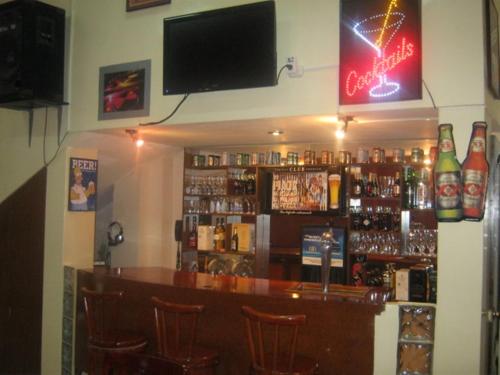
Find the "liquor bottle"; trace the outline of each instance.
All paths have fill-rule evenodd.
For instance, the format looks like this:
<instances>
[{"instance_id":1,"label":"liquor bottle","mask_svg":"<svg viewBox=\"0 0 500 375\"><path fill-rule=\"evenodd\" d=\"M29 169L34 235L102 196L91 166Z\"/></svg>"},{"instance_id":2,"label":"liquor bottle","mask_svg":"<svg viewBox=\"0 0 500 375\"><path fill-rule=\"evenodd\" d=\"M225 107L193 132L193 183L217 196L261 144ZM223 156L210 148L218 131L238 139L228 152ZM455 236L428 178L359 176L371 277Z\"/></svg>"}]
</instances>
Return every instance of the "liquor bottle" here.
<instances>
[{"instance_id":1,"label":"liquor bottle","mask_svg":"<svg viewBox=\"0 0 500 375\"><path fill-rule=\"evenodd\" d=\"M218 250L225 251L225 235L226 235L225 231L224 218L221 218L220 223L219 238L219 242L220 244Z\"/></svg>"},{"instance_id":2,"label":"liquor bottle","mask_svg":"<svg viewBox=\"0 0 500 375\"><path fill-rule=\"evenodd\" d=\"M231 251L237 252L239 248L239 240L238 236L237 229L238 228L234 227L233 232L233 234L231 238Z\"/></svg>"},{"instance_id":3,"label":"liquor bottle","mask_svg":"<svg viewBox=\"0 0 500 375\"><path fill-rule=\"evenodd\" d=\"M354 176L352 184L352 197L357 198L361 197L363 192L363 186L362 182L361 175L360 173L355 173Z\"/></svg>"},{"instance_id":4,"label":"liquor bottle","mask_svg":"<svg viewBox=\"0 0 500 375\"><path fill-rule=\"evenodd\" d=\"M404 169L403 193L403 209L409 209L417 207L415 203L416 193L416 183L415 178L414 171L410 166L405 166Z\"/></svg>"},{"instance_id":5,"label":"liquor bottle","mask_svg":"<svg viewBox=\"0 0 500 375\"><path fill-rule=\"evenodd\" d=\"M214 228L213 237L213 246L214 250L218 250L220 246L219 240L220 224L219 218L216 218L216 224Z\"/></svg>"},{"instance_id":6,"label":"liquor bottle","mask_svg":"<svg viewBox=\"0 0 500 375\"><path fill-rule=\"evenodd\" d=\"M362 226L363 230L368 230L372 229L373 221L373 211L372 207L369 206L365 208L365 212L362 218Z\"/></svg>"},{"instance_id":7,"label":"liquor bottle","mask_svg":"<svg viewBox=\"0 0 500 375\"><path fill-rule=\"evenodd\" d=\"M368 180L365 186L364 192L366 197L374 197L374 191L373 174L371 173L369 173L368 178Z\"/></svg>"},{"instance_id":8,"label":"liquor bottle","mask_svg":"<svg viewBox=\"0 0 500 375\"><path fill-rule=\"evenodd\" d=\"M460 221L463 217L461 186L461 166L456 158L456 154L452 131L452 124L443 124L439 126L439 138L438 142L439 150L438 159L434 167L435 211L436 217L438 221L451 222Z\"/></svg>"},{"instance_id":9,"label":"liquor bottle","mask_svg":"<svg viewBox=\"0 0 500 375\"><path fill-rule=\"evenodd\" d=\"M482 219L484 215L485 199L488 179L489 165L486 159L486 130L487 126L485 122L474 122L473 129L470 140L467 156L463 163L462 170L463 192L463 215L465 220L474 221L478 221Z\"/></svg>"},{"instance_id":10,"label":"liquor bottle","mask_svg":"<svg viewBox=\"0 0 500 375\"><path fill-rule=\"evenodd\" d=\"M191 248L196 249L197 247L197 223L196 216L194 216L192 220L192 227L188 237L188 246Z\"/></svg>"},{"instance_id":11,"label":"liquor bottle","mask_svg":"<svg viewBox=\"0 0 500 375\"><path fill-rule=\"evenodd\" d=\"M401 188L400 183L401 185L400 176L400 172L396 172L395 176L394 183L392 186L392 196L397 198L398 197L399 197L401 192Z\"/></svg>"}]
</instances>

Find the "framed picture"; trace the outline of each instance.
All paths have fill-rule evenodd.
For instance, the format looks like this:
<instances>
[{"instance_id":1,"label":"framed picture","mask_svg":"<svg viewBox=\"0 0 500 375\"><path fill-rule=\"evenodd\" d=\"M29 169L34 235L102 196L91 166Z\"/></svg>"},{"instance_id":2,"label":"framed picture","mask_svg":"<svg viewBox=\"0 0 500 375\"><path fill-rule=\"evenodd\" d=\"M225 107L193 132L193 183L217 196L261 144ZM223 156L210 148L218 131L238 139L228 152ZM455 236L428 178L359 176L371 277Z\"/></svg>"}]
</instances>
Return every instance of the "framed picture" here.
<instances>
[{"instance_id":1,"label":"framed picture","mask_svg":"<svg viewBox=\"0 0 500 375\"><path fill-rule=\"evenodd\" d=\"M328 174L326 169L314 169L297 171L284 169L272 173L272 185L271 210L276 211L288 212L327 211L327 200Z\"/></svg>"},{"instance_id":2,"label":"framed picture","mask_svg":"<svg viewBox=\"0 0 500 375\"><path fill-rule=\"evenodd\" d=\"M500 60L499 56L500 52L499 41L499 33L498 12L494 3L494 0L486 0L486 17L487 33L486 31L487 39L487 59L488 81L488 85L492 93L495 98L500 98L500 66L499 62Z\"/></svg>"},{"instance_id":3,"label":"framed picture","mask_svg":"<svg viewBox=\"0 0 500 375\"><path fill-rule=\"evenodd\" d=\"M99 100L98 113L98 120L104 120L148 116L150 103L150 90L151 60L140 61L122 64L106 66L100 68L99 90L98 95Z\"/></svg>"},{"instance_id":4,"label":"framed picture","mask_svg":"<svg viewBox=\"0 0 500 375\"><path fill-rule=\"evenodd\" d=\"M77 158L70 158L69 183L68 206L68 211L96 211L97 176L97 170L98 162L97 160Z\"/></svg>"},{"instance_id":5,"label":"framed picture","mask_svg":"<svg viewBox=\"0 0 500 375\"><path fill-rule=\"evenodd\" d=\"M171 0L126 0L126 8L127 12L133 11L146 8L167 4L171 3Z\"/></svg>"}]
</instances>

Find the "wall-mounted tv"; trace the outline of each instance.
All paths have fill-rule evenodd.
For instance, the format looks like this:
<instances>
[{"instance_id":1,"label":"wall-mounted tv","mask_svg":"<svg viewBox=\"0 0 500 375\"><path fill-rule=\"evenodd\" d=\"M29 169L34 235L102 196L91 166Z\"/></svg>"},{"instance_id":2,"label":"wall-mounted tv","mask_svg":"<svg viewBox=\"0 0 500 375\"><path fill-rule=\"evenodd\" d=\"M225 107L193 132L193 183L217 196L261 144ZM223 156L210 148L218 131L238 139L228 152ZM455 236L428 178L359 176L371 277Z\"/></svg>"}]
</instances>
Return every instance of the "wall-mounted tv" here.
<instances>
[{"instance_id":1,"label":"wall-mounted tv","mask_svg":"<svg viewBox=\"0 0 500 375\"><path fill-rule=\"evenodd\" d=\"M164 22L163 95L169 95L211 91L272 86L276 85L276 29L274 0L261 2L168 18Z\"/></svg>"}]
</instances>

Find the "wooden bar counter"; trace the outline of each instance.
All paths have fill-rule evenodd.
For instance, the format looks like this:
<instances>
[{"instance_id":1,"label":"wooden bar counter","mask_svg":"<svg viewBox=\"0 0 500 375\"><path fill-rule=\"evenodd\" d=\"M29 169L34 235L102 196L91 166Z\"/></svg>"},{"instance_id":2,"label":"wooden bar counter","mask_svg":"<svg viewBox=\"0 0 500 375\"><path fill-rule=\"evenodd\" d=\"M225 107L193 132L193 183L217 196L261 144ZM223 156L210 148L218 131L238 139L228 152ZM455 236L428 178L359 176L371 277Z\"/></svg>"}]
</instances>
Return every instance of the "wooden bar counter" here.
<instances>
[{"instance_id":1,"label":"wooden bar counter","mask_svg":"<svg viewBox=\"0 0 500 375\"><path fill-rule=\"evenodd\" d=\"M123 268L109 270L78 270L77 319L75 349L75 369L77 374L86 369L86 329L80 287L126 291L120 314L115 321L122 327L146 335L149 340L148 351L154 353L156 347L151 297L155 296L178 303L206 305L206 309L202 315L198 331L198 343L219 349L221 361L216 374L231 375L248 374L249 356L241 311L241 305L248 305L256 309L275 314L307 314L307 323L299 332L297 352L318 360L320 365L320 375L371 375L373 371L374 339L374 317L384 309L379 289L331 285L329 295L319 293L319 285L285 281L233 277L176 271L164 268Z\"/></svg>"}]
</instances>

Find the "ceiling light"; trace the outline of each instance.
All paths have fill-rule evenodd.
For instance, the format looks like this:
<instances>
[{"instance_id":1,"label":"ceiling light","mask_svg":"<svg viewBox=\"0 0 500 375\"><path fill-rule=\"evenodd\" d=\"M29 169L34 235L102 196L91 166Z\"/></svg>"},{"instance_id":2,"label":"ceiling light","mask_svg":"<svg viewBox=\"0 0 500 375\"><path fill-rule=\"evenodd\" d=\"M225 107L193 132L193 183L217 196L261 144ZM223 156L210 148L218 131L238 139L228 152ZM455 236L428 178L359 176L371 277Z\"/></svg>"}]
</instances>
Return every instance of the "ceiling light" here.
<instances>
[{"instance_id":1,"label":"ceiling light","mask_svg":"<svg viewBox=\"0 0 500 375\"><path fill-rule=\"evenodd\" d=\"M347 131L347 129L349 122L354 120L355 119L351 116L345 116L338 119L341 121L342 125L336 130L335 135L337 139L344 139Z\"/></svg>"},{"instance_id":2,"label":"ceiling light","mask_svg":"<svg viewBox=\"0 0 500 375\"><path fill-rule=\"evenodd\" d=\"M337 139L344 139L345 137L346 131L345 133L344 127L341 128L336 130L335 135Z\"/></svg>"},{"instance_id":3,"label":"ceiling light","mask_svg":"<svg viewBox=\"0 0 500 375\"><path fill-rule=\"evenodd\" d=\"M278 136L283 134L284 132L280 130L272 130L274 131L270 131L267 133L274 136Z\"/></svg>"},{"instance_id":4,"label":"ceiling light","mask_svg":"<svg viewBox=\"0 0 500 375\"><path fill-rule=\"evenodd\" d=\"M138 148L143 146L144 145L144 141L140 136L137 130L133 129L126 129L125 132L130 136L132 140Z\"/></svg>"}]
</instances>

